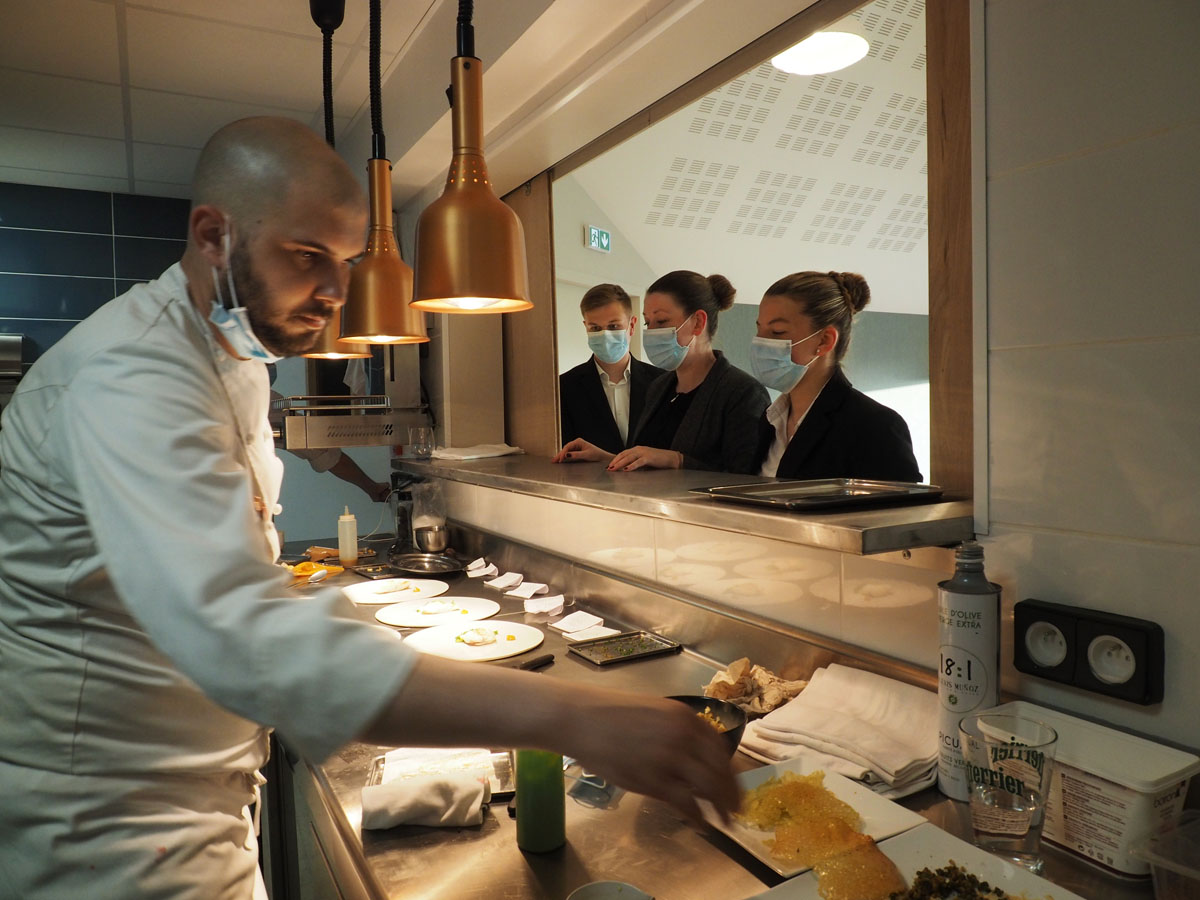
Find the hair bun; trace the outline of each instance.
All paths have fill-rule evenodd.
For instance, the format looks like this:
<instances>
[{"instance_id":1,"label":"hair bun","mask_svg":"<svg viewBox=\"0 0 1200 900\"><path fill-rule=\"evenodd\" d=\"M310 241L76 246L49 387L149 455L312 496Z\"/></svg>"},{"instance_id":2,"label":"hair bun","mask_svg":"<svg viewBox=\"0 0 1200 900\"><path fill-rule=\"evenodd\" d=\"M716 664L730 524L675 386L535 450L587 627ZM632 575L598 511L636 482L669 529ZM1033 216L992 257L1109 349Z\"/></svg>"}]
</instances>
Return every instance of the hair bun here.
<instances>
[{"instance_id":1,"label":"hair bun","mask_svg":"<svg viewBox=\"0 0 1200 900\"><path fill-rule=\"evenodd\" d=\"M714 274L707 277L719 309L723 311L728 309L733 305L736 294L736 290L729 280L724 276L719 274Z\"/></svg>"},{"instance_id":2,"label":"hair bun","mask_svg":"<svg viewBox=\"0 0 1200 900\"><path fill-rule=\"evenodd\" d=\"M831 271L827 274L834 280L842 294L848 306L856 313L862 310L870 301L870 288L862 275L856 273Z\"/></svg>"}]
</instances>

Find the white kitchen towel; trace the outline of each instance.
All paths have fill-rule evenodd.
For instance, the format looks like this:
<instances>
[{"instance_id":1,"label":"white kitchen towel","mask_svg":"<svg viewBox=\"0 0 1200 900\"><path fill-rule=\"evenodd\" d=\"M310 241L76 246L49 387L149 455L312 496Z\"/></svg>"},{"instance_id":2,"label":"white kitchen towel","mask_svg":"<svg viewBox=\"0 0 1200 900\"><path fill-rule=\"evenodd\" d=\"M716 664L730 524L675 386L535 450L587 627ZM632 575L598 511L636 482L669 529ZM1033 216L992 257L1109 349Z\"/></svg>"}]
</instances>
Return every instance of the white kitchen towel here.
<instances>
[{"instance_id":1,"label":"white kitchen towel","mask_svg":"<svg viewBox=\"0 0 1200 900\"><path fill-rule=\"evenodd\" d=\"M556 615L561 613L565 603L565 598L562 593L548 596L527 598L524 602L524 611L530 613Z\"/></svg>"},{"instance_id":2,"label":"white kitchen towel","mask_svg":"<svg viewBox=\"0 0 1200 900\"><path fill-rule=\"evenodd\" d=\"M477 578L494 576L498 574L498 568L493 564L489 564L473 569L468 569L467 574L469 578Z\"/></svg>"},{"instance_id":3,"label":"white kitchen towel","mask_svg":"<svg viewBox=\"0 0 1200 900\"><path fill-rule=\"evenodd\" d=\"M404 824L431 826L464 826L482 824L483 807L490 799L490 787L486 779L469 774L425 775L402 778L383 784L364 787L362 791L362 828L367 829L382 829Z\"/></svg>"},{"instance_id":4,"label":"white kitchen towel","mask_svg":"<svg viewBox=\"0 0 1200 900\"><path fill-rule=\"evenodd\" d=\"M937 759L938 703L936 693L874 674L836 664L816 671L801 695L759 720L756 736L775 742L801 744L869 768L890 784L904 784L923 772Z\"/></svg>"},{"instance_id":5,"label":"white kitchen towel","mask_svg":"<svg viewBox=\"0 0 1200 900\"><path fill-rule=\"evenodd\" d=\"M582 629L564 634L564 638L569 641L575 642L610 636L621 633L616 629L601 625L594 625Z\"/></svg>"},{"instance_id":6,"label":"white kitchen towel","mask_svg":"<svg viewBox=\"0 0 1200 900\"><path fill-rule=\"evenodd\" d=\"M526 599L530 598L537 594L545 593L549 588L546 584L527 581L523 581L521 584L507 591L505 595Z\"/></svg>"},{"instance_id":7,"label":"white kitchen towel","mask_svg":"<svg viewBox=\"0 0 1200 900\"><path fill-rule=\"evenodd\" d=\"M524 453L523 449L502 443L498 444L484 444L463 448L440 448L432 450L432 457L436 459L459 460L466 460L495 457Z\"/></svg>"},{"instance_id":8,"label":"white kitchen towel","mask_svg":"<svg viewBox=\"0 0 1200 900\"><path fill-rule=\"evenodd\" d=\"M580 610L579 609L554 623L550 623L550 627L565 633L573 632L598 625L602 625L604 620L600 617Z\"/></svg>"},{"instance_id":9,"label":"white kitchen towel","mask_svg":"<svg viewBox=\"0 0 1200 900\"><path fill-rule=\"evenodd\" d=\"M488 564L485 558L481 557L469 563L466 568L468 572L478 569L485 568Z\"/></svg>"},{"instance_id":10,"label":"white kitchen towel","mask_svg":"<svg viewBox=\"0 0 1200 900\"><path fill-rule=\"evenodd\" d=\"M523 579L523 574L512 572L506 572L505 574L485 582L485 585L500 590L508 590L520 584Z\"/></svg>"}]
</instances>

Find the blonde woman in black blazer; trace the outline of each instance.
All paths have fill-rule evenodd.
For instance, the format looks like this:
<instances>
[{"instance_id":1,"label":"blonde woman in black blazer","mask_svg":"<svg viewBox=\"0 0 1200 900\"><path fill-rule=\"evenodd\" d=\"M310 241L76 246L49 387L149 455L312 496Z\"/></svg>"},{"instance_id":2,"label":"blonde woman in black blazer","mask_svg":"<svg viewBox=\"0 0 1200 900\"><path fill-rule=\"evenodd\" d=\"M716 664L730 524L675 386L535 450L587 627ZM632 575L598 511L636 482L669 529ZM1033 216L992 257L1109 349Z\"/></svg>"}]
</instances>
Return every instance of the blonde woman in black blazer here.
<instances>
[{"instance_id":1,"label":"blonde woman in black blazer","mask_svg":"<svg viewBox=\"0 0 1200 900\"><path fill-rule=\"evenodd\" d=\"M839 365L847 349L854 316L869 302L870 294L865 278L853 273L802 272L782 278L768 289L761 303L751 354L754 373L766 385L782 392L758 423L758 474L794 479L845 477L918 482L922 479L913 453L909 430L901 415L854 389Z\"/></svg>"}]
</instances>

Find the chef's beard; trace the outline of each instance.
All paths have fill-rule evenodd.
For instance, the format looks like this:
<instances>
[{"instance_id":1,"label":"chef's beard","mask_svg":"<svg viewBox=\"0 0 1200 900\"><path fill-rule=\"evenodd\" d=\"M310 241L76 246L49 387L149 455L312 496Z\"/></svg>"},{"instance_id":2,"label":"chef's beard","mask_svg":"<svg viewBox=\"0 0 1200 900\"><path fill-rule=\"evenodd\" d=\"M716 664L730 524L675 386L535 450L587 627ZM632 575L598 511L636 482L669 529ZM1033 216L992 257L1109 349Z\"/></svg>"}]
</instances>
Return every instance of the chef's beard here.
<instances>
[{"instance_id":1,"label":"chef's beard","mask_svg":"<svg viewBox=\"0 0 1200 900\"><path fill-rule=\"evenodd\" d=\"M305 328L295 333L285 330L285 326L291 315L302 314L329 316L329 310L325 304L315 301L308 307L292 310L285 318L271 312L267 289L253 268L248 249L244 242L240 241L234 252L229 255L238 301L245 307L253 332L266 349L278 357L289 357L298 356L310 350L317 342L322 332Z\"/></svg>"}]
</instances>

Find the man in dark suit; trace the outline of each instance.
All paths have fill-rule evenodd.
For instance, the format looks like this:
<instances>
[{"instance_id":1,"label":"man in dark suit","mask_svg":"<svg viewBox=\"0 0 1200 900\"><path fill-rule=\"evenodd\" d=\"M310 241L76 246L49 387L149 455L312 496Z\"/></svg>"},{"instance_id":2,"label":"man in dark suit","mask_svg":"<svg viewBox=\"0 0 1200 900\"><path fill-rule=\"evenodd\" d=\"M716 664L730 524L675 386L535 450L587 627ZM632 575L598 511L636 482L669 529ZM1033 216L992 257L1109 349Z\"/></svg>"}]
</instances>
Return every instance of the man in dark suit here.
<instances>
[{"instance_id":1,"label":"man in dark suit","mask_svg":"<svg viewBox=\"0 0 1200 900\"><path fill-rule=\"evenodd\" d=\"M613 284L600 284L589 289L582 298L580 306L593 355L589 360L560 375L560 418L563 444L579 437L613 454L625 449L630 433L630 425L637 422L643 408L647 386L664 371L634 358L628 348L636 321L629 296L621 287Z\"/></svg>"}]
</instances>

